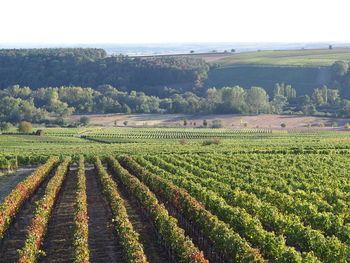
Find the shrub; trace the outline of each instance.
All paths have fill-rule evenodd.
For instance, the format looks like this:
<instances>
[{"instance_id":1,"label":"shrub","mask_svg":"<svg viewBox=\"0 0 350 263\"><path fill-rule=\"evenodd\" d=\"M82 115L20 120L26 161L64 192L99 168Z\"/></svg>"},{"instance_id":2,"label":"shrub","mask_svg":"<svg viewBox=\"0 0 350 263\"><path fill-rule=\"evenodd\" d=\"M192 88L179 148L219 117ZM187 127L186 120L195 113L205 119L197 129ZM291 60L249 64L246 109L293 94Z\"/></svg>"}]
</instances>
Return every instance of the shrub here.
<instances>
[{"instance_id":1,"label":"shrub","mask_svg":"<svg viewBox=\"0 0 350 263\"><path fill-rule=\"evenodd\" d=\"M14 126L10 123L8 122L4 122L0 124L0 130L4 132L8 131Z\"/></svg>"},{"instance_id":2,"label":"shrub","mask_svg":"<svg viewBox=\"0 0 350 263\"><path fill-rule=\"evenodd\" d=\"M286 125L285 123L281 123L280 125L283 129L284 127L285 129Z\"/></svg>"},{"instance_id":3,"label":"shrub","mask_svg":"<svg viewBox=\"0 0 350 263\"><path fill-rule=\"evenodd\" d=\"M212 139L204 140L202 144L204 146L215 144L216 145L220 144L222 141L220 138L214 138Z\"/></svg>"},{"instance_id":4,"label":"shrub","mask_svg":"<svg viewBox=\"0 0 350 263\"><path fill-rule=\"evenodd\" d=\"M18 131L21 133L28 133L32 132L33 128L31 123L26 121L21 121L18 126Z\"/></svg>"},{"instance_id":5,"label":"shrub","mask_svg":"<svg viewBox=\"0 0 350 263\"><path fill-rule=\"evenodd\" d=\"M209 125L208 124L207 120L203 120L203 125L205 128Z\"/></svg>"}]
</instances>

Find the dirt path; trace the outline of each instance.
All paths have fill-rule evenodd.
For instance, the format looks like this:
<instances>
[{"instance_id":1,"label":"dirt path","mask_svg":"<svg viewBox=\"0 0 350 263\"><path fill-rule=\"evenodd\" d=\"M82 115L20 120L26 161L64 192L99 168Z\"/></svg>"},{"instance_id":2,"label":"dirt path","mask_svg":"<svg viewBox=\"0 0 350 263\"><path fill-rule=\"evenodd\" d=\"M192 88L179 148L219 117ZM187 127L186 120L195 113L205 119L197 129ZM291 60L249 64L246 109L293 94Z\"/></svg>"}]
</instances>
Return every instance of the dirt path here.
<instances>
[{"instance_id":1,"label":"dirt path","mask_svg":"<svg viewBox=\"0 0 350 263\"><path fill-rule=\"evenodd\" d=\"M92 263L120 263L124 262L122 255L122 248L118 243L116 238L115 231L111 223L112 215L107 202L103 197L97 177L92 167L87 167L86 171L87 187L88 214L89 218L89 239L90 261Z\"/></svg>"},{"instance_id":2,"label":"dirt path","mask_svg":"<svg viewBox=\"0 0 350 263\"><path fill-rule=\"evenodd\" d=\"M50 178L52 177L54 170L50 174L39 187L37 191L33 193L33 194L23 205L7 232L4 239L0 242L0 263L11 263L17 261L19 256L17 250L22 248L27 234L27 229L30 225L36 208L35 202L41 199L45 192L45 190Z\"/></svg>"},{"instance_id":3,"label":"dirt path","mask_svg":"<svg viewBox=\"0 0 350 263\"><path fill-rule=\"evenodd\" d=\"M37 168L33 166L34 167L25 167L19 168L13 173L12 173L5 175L0 176L0 203L3 202L4 198L10 193L19 182L23 180L29 175Z\"/></svg>"},{"instance_id":4,"label":"dirt path","mask_svg":"<svg viewBox=\"0 0 350 263\"><path fill-rule=\"evenodd\" d=\"M75 193L77 185L77 180L76 173L77 169L76 165L70 167L70 169L59 193L59 196L54 207L51 218L49 222L48 229L45 240L44 239L43 250L47 253L45 257L40 258L39 263L73 262L73 246L72 246L74 238L74 206L76 199L76 195Z\"/></svg>"},{"instance_id":5,"label":"dirt path","mask_svg":"<svg viewBox=\"0 0 350 263\"><path fill-rule=\"evenodd\" d=\"M134 230L140 234L140 240L144 247L145 253L149 262L164 263L171 262L166 251L164 247L159 244L155 231L148 218L145 217L140 208L135 197L130 195L127 191L122 185L122 183L116 180L118 186L118 190L121 196L125 200L125 205L129 219L133 226Z\"/></svg>"}]
</instances>

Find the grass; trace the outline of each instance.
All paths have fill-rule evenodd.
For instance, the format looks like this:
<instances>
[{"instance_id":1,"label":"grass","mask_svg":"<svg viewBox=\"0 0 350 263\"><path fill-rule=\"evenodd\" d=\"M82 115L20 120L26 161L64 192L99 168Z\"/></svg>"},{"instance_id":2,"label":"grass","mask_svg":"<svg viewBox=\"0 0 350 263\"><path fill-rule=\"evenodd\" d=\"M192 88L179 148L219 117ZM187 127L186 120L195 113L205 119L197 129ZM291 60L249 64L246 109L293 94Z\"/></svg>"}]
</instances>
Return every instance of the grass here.
<instances>
[{"instance_id":1,"label":"grass","mask_svg":"<svg viewBox=\"0 0 350 263\"><path fill-rule=\"evenodd\" d=\"M212 63L218 64L223 67L231 66L234 65L238 66L243 65L259 65L282 66L303 66L310 67L329 66L338 60L343 60L350 61L350 48L336 48L331 50L327 49L306 49L294 50L272 51L249 52L233 54L229 56L215 60Z\"/></svg>"}]
</instances>

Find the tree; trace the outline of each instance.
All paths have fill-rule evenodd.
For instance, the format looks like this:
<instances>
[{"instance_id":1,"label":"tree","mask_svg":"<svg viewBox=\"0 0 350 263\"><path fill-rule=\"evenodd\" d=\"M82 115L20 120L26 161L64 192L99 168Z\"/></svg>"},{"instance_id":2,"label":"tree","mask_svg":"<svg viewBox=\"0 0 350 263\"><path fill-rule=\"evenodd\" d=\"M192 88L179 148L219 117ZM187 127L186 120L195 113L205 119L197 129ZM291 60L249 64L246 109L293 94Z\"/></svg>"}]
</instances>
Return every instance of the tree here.
<instances>
[{"instance_id":1,"label":"tree","mask_svg":"<svg viewBox=\"0 0 350 263\"><path fill-rule=\"evenodd\" d=\"M333 105L339 103L340 99L339 90L335 89L328 89L327 92L328 103Z\"/></svg>"},{"instance_id":2,"label":"tree","mask_svg":"<svg viewBox=\"0 0 350 263\"><path fill-rule=\"evenodd\" d=\"M4 122L0 123L0 130L3 132L9 131L13 126L11 123L7 122Z\"/></svg>"},{"instance_id":3,"label":"tree","mask_svg":"<svg viewBox=\"0 0 350 263\"><path fill-rule=\"evenodd\" d=\"M187 126L187 121L188 120L184 119L183 124L185 126Z\"/></svg>"},{"instance_id":4,"label":"tree","mask_svg":"<svg viewBox=\"0 0 350 263\"><path fill-rule=\"evenodd\" d=\"M279 114L280 113L283 111L283 108L286 104L287 106L287 98L281 95L276 95L272 101L270 103L272 107L274 112Z\"/></svg>"},{"instance_id":5,"label":"tree","mask_svg":"<svg viewBox=\"0 0 350 263\"><path fill-rule=\"evenodd\" d=\"M327 88L328 87L324 86L320 89L314 89L312 96L313 99L316 104L317 105L321 106L327 104L328 98L327 93Z\"/></svg>"},{"instance_id":6,"label":"tree","mask_svg":"<svg viewBox=\"0 0 350 263\"><path fill-rule=\"evenodd\" d=\"M266 92L263 88L257 87L251 87L247 92L246 102L251 112L256 112L254 113L258 114L262 112L267 112L269 104L268 103L268 96Z\"/></svg>"},{"instance_id":7,"label":"tree","mask_svg":"<svg viewBox=\"0 0 350 263\"><path fill-rule=\"evenodd\" d=\"M285 128L286 126L286 124L284 123L282 123L280 124L281 128Z\"/></svg>"},{"instance_id":8,"label":"tree","mask_svg":"<svg viewBox=\"0 0 350 263\"><path fill-rule=\"evenodd\" d=\"M128 125L128 121L124 121L123 123L125 127L126 126Z\"/></svg>"},{"instance_id":9,"label":"tree","mask_svg":"<svg viewBox=\"0 0 350 263\"><path fill-rule=\"evenodd\" d=\"M18 131L21 133L28 133L32 132L33 128L31 123L26 121L21 121L18 126Z\"/></svg>"},{"instance_id":10,"label":"tree","mask_svg":"<svg viewBox=\"0 0 350 263\"><path fill-rule=\"evenodd\" d=\"M203 120L203 125L205 128L209 125L208 124L207 120Z\"/></svg>"},{"instance_id":11,"label":"tree","mask_svg":"<svg viewBox=\"0 0 350 263\"><path fill-rule=\"evenodd\" d=\"M220 112L227 113L243 113L247 111L246 98L246 91L242 88L238 86L234 86L236 87L225 87L219 90L219 96L221 104L220 107Z\"/></svg>"},{"instance_id":12,"label":"tree","mask_svg":"<svg viewBox=\"0 0 350 263\"><path fill-rule=\"evenodd\" d=\"M295 98L296 96L296 90L290 85L286 85L283 83L276 83L275 86L274 93L274 97L279 96L283 96L287 98L288 99Z\"/></svg>"},{"instance_id":13,"label":"tree","mask_svg":"<svg viewBox=\"0 0 350 263\"><path fill-rule=\"evenodd\" d=\"M82 116L80 119L80 123L84 126L88 125L90 121L90 118L86 116Z\"/></svg>"},{"instance_id":14,"label":"tree","mask_svg":"<svg viewBox=\"0 0 350 263\"><path fill-rule=\"evenodd\" d=\"M308 104L310 105L306 105L302 107L303 114L306 115L312 115L316 113L316 109L314 105L312 104Z\"/></svg>"},{"instance_id":15,"label":"tree","mask_svg":"<svg viewBox=\"0 0 350 263\"><path fill-rule=\"evenodd\" d=\"M347 73L349 69L349 64L343 61L335 61L331 67L331 71L333 75L335 78L340 77L342 77L347 74Z\"/></svg>"}]
</instances>

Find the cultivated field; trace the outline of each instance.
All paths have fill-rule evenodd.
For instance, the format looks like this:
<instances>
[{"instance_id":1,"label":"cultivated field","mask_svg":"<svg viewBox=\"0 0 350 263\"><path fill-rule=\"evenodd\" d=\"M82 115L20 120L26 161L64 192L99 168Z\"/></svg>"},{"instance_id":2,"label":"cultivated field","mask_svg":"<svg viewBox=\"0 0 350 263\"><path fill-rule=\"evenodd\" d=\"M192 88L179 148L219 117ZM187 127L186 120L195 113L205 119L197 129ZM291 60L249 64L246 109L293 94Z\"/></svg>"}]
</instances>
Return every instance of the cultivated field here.
<instances>
[{"instance_id":1,"label":"cultivated field","mask_svg":"<svg viewBox=\"0 0 350 263\"><path fill-rule=\"evenodd\" d=\"M350 48L336 48L331 50L327 49L312 49L290 50L268 51L249 52L232 54L233 55L210 61L216 63L222 66L241 65L263 65L286 66L328 66L332 64L337 60L341 60L350 61Z\"/></svg>"},{"instance_id":2,"label":"cultivated field","mask_svg":"<svg viewBox=\"0 0 350 263\"><path fill-rule=\"evenodd\" d=\"M194 262L230 262L350 262L350 216L349 197L350 141L348 132L312 131L273 131L266 129L120 128L47 128L45 136L23 135L0 135L0 162L3 168L12 167L14 174L0 177L0 262L134 262ZM29 165L37 169L23 170L19 168Z\"/></svg>"}]
</instances>

